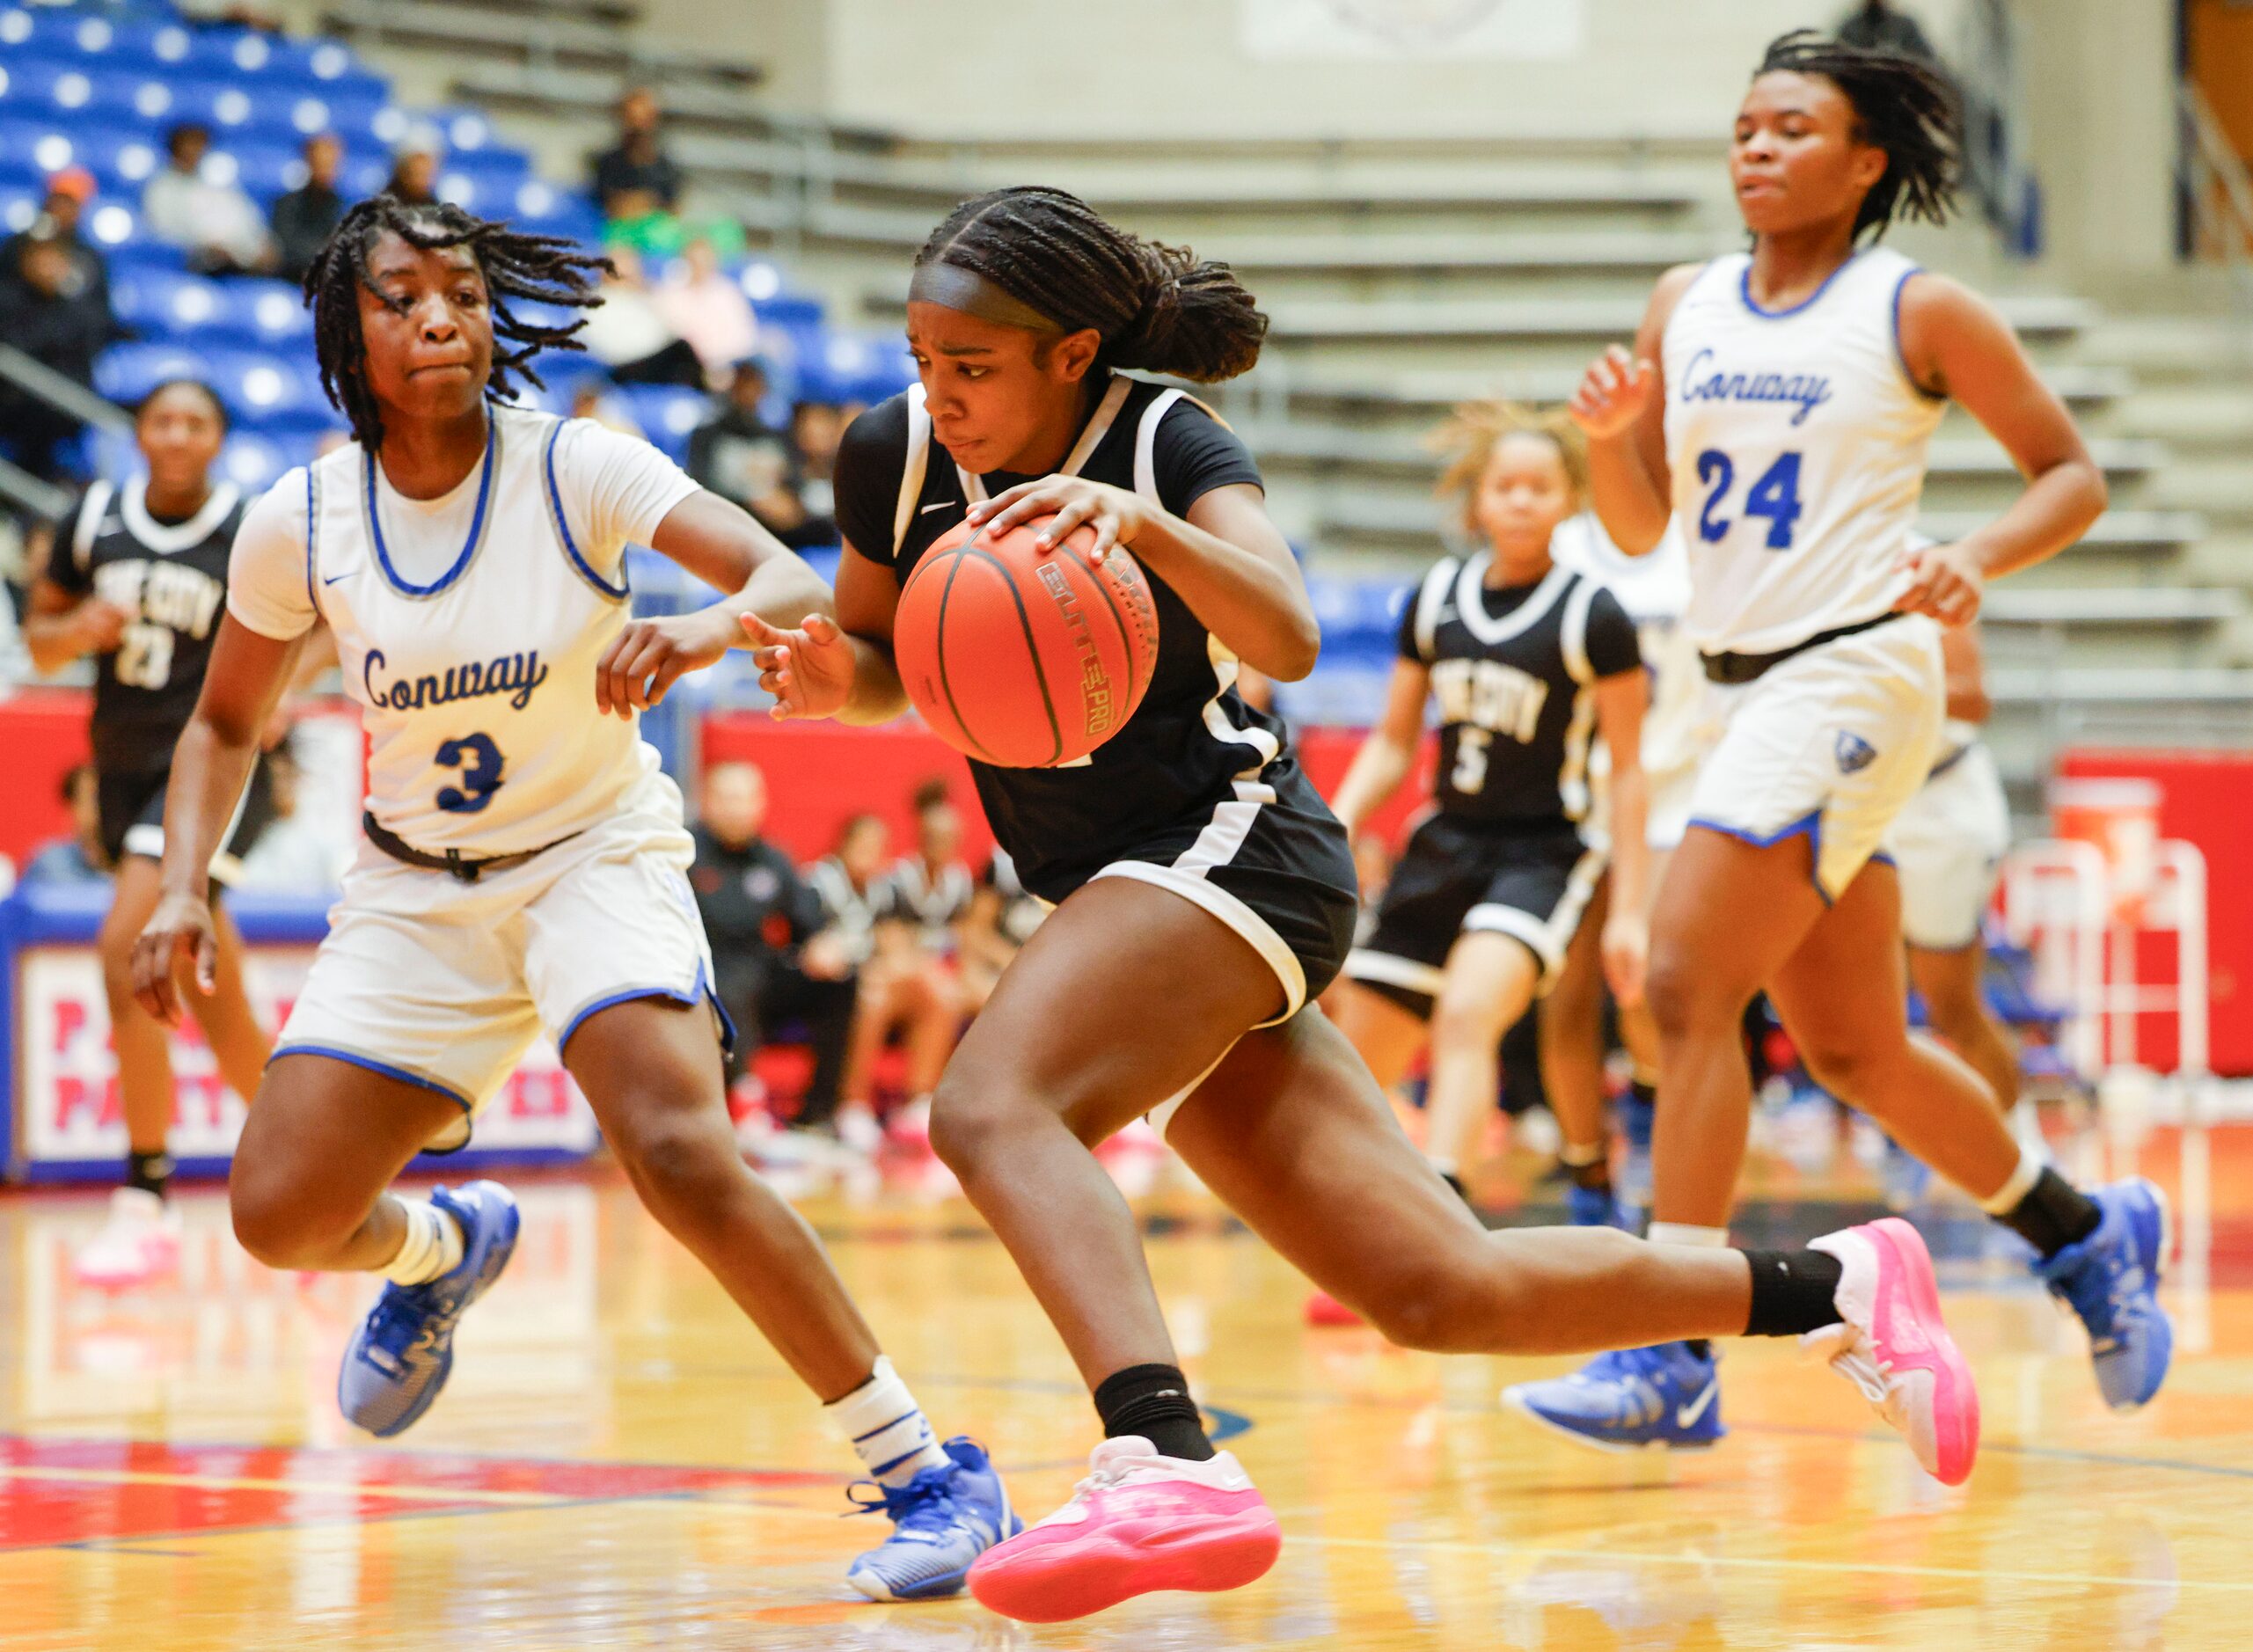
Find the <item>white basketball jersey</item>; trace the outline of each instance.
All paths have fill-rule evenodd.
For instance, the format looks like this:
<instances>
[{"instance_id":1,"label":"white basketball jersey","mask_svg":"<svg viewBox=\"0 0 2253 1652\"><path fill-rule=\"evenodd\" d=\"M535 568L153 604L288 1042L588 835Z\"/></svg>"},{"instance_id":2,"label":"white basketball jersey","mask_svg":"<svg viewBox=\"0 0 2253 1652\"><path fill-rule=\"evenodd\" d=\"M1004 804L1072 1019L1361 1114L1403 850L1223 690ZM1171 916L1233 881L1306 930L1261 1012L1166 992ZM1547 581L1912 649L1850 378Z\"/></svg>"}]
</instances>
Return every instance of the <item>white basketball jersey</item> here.
<instances>
[{"instance_id":1,"label":"white basketball jersey","mask_svg":"<svg viewBox=\"0 0 2253 1652\"><path fill-rule=\"evenodd\" d=\"M486 461L443 499L418 502L398 496L361 446L349 444L314 462L304 477L309 523L305 574L314 606L336 634L344 684L361 706L370 748L368 808L383 826L417 849L483 858L543 847L608 818L658 771L657 754L640 739L637 721L598 714L594 698L595 664L629 617L620 545L585 544L586 525L566 523L555 474L557 442L570 427L551 415L503 407L493 411ZM413 537L425 554L410 567L403 548Z\"/></svg>"},{"instance_id":2,"label":"white basketball jersey","mask_svg":"<svg viewBox=\"0 0 2253 1652\"><path fill-rule=\"evenodd\" d=\"M1687 552L1677 524L1671 524L1657 546L1642 556L1631 555L1617 548L1591 510L1561 523L1552 538L1550 553L1558 565L1583 574L1607 587L1637 626L1639 646L1651 680L1642 742L1643 767L1653 776L1663 778L1693 764L1697 754L1695 734L1705 683L1696 646L1688 638L1682 622L1692 596Z\"/></svg>"},{"instance_id":3,"label":"white basketball jersey","mask_svg":"<svg viewBox=\"0 0 2253 1652\"><path fill-rule=\"evenodd\" d=\"M1703 651L1761 653L1790 647L1816 633L1884 615L1907 584L1896 564L1919 508L1929 439L1945 405L1913 384L1899 352L1897 311L1903 286L1919 267L1882 245L1857 252L1810 297L1786 311L1759 311L1749 294L1749 253L1715 259L1693 280L1669 320L1664 339L1664 427L1676 520L1687 546L1693 588L1686 629Z\"/></svg>"}]
</instances>

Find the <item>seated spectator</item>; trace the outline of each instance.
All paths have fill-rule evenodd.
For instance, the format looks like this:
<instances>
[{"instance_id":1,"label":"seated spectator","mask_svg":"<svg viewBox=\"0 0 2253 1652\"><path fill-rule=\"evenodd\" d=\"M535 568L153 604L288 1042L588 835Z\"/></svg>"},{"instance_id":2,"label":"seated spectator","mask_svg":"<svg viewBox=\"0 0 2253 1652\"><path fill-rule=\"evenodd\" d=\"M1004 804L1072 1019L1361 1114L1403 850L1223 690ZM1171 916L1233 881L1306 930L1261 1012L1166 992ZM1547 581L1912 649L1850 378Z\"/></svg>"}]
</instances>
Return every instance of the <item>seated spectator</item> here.
<instances>
[{"instance_id":1,"label":"seated spectator","mask_svg":"<svg viewBox=\"0 0 2253 1652\"><path fill-rule=\"evenodd\" d=\"M75 765L62 781L59 793L71 813L71 834L51 840L34 851L22 870L20 884L54 886L101 882L106 877L99 822L96 773L91 763Z\"/></svg>"},{"instance_id":2,"label":"seated spectator","mask_svg":"<svg viewBox=\"0 0 2253 1652\"><path fill-rule=\"evenodd\" d=\"M1046 916L1049 907L1025 889L1006 852L997 846L976 888L961 928L960 974L965 1010L972 1013L983 1007L1005 969Z\"/></svg>"},{"instance_id":3,"label":"seated spectator","mask_svg":"<svg viewBox=\"0 0 2253 1652\"><path fill-rule=\"evenodd\" d=\"M828 925L823 905L783 852L762 839L769 797L762 771L748 763L721 763L706 774L690 877L713 954L716 992L737 1029L728 1070L731 1085L742 1080L751 1055L786 1023L802 1025L816 1059L813 1077L793 1125L801 1129L829 1129L834 1122L847 1055L857 990L855 969L845 937Z\"/></svg>"},{"instance_id":4,"label":"seated spectator","mask_svg":"<svg viewBox=\"0 0 2253 1652\"><path fill-rule=\"evenodd\" d=\"M792 407L791 434L799 464L799 497L807 517L792 544L797 547L836 545L840 538L835 520L834 469L838 448L853 411L832 403L801 400Z\"/></svg>"},{"instance_id":5,"label":"seated spectator","mask_svg":"<svg viewBox=\"0 0 2253 1652\"><path fill-rule=\"evenodd\" d=\"M86 288L69 243L51 226L33 232L20 250L20 279L0 284L0 338L80 386L91 390L94 359L121 333L104 295ZM45 480L62 480L71 473L66 448L77 440L84 426L78 417L10 383L0 382L0 442L9 446L18 464Z\"/></svg>"},{"instance_id":6,"label":"seated spectator","mask_svg":"<svg viewBox=\"0 0 2253 1652\"><path fill-rule=\"evenodd\" d=\"M406 204L426 205L435 203L439 159L438 151L426 144L413 143L396 151L393 168L382 191Z\"/></svg>"},{"instance_id":7,"label":"seated spectator","mask_svg":"<svg viewBox=\"0 0 2253 1652\"><path fill-rule=\"evenodd\" d=\"M640 257L629 247L608 248L611 268L599 285L600 305L584 312L586 324L578 336L589 353L619 384L676 384L695 389L704 388L703 369L693 349L683 340L658 308L647 281Z\"/></svg>"},{"instance_id":8,"label":"seated spectator","mask_svg":"<svg viewBox=\"0 0 2253 1652\"><path fill-rule=\"evenodd\" d=\"M343 155L341 142L334 133L321 133L307 140L302 150L307 171L306 183L278 198L271 212L270 227L276 249L278 274L290 281L301 281L312 260L336 226L348 203L335 186Z\"/></svg>"},{"instance_id":9,"label":"seated spectator","mask_svg":"<svg viewBox=\"0 0 2253 1652\"><path fill-rule=\"evenodd\" d=\"M75 281L84 291L99 295L106 311L109 306L107 267L103 253L83 236L81 222L85 206L97 193L96 179L84 168L69 167L49 175L40 213L31 224L0 242L0 281L20 281L23 251L35 237L58 239L69 251Z\"/></svg>"},{"instance_id":10,"label":"seated spectator","mask_svg":"<svg viewBox=\"0 0 2253 1652\"><path fill-rule=\"evenodd\" d=\"M612 147L590 158L591 183L597 203L607 219L629 220L660 212L670 214L677 210L682 185L681 169L664 153L660 135L661 113L655 92L645 87L635 87L624 93L618 106L618 142Z\"/></svg>"},{"instance_id":11,"label":"seated spectator","mask_svg":"<svg viewBox=\"0 0 2253 1652\"><path fill-rule=\"evenodd\" d=\"M1915 18L1884 0L1865 0L1839 23L1835 37L1842 43L1868 49L1891 50L1937 62L1937 53Z\"/></svg>"},{"instance_id":12,"label":"seated spectator","mask_svg":"<svg viewBox=\"0 0 2253 1652\"><path fill-rule=\"evenodd\" d=\"M205 126L191 122L172 127L165 139L169 164L149 181L143 194L143 220L151 236L187 252L190 267L207 274L267 273L274 267L274 251L262 215L248 195L234 182L216 182L203 165L212 137Z\"/></svg>"},{"instance_id":13,"label":"seated spectator","mask_svg":"<svg viewBox=\"0 0 2253 1652\"><path fill-rule=\"evenodd\" d=\"M570 418L589 420L618 433L646 441L646 432L609 382L596 376L582 379L572 391Z\"/></svg>"},{"instance_id":14,"label":"seated spectator","mask_svg":"<svg viewBox=\"0 0 2253 1652\"><path fill-rule=\"evenodd\" d=\"M767 423L761 410L768 383L764 367L753 359L737 363L726 396L718 401L717 411L691 434L686 469L691 477L706 488L744 508L787 546L822 542L801 539L808 515L799 496L795 450L786 435Z\"/></svg>"},{"instance_id":15,"label":"seated spectator","mask_svg":"<svg viewBox=\"0 0 2253 1652\"><path fill-rule=\"evenodd\" d=\"M740 284L721 272L719 258L709 238L701 235L687 242L678 264L655 294L660 312L694 351L704 368L706 384L715 387L725 384L735 364L752 355L757 340L757 320Z\"/></svg>"},{"instance_id":16,"label":"seated spectator","mask_svg":"<svg viewBox=\"0 0 2253 1652\"><path fill-rule=\"evenodd\" d=\"M908 1101L918 1115L927 1115L928 1099L955 1041L961 1020L958 998L941 971L933 967L917 944L913 925L901 917L885 871L889 847L888 830L880 816L865 813L850 818L841 829L836 852L812 867L808 878L860 971L859 1004L836 1123L840 1140L861 1151L873 1151L882 1137L874 1104L876 1060L896 1034L906 1048Z\"/></svg>"},{"instance_id":17,"label":"seated spectator","mask_svg":"<svg viewBox=\"0 0 2253 1652\"><path fill-rule=\"evenodd\" d=\"M975 884L970 869L960 858L962 826L945 778L933 778L916 786L912 800L918 841L915 852L899 859L889 873L896 915L913 925L924 952L934 959L953 961L959 950L958 927L969 911Z\"/></svg>"},{"instance_id":18,"label":"seated spectator","mask_svg":"<svg viewBox=\"0 0 2253 1652\"><path fill-rule=\"evenodd\" d=\"M302 769L286 737L266 754L263 763L268 783L268 803L272 817L242 856L236 888L312 893L333 890L340 883L349 853L340 855L336 843L318 831L299 811Z\"/></svg>"}]
</instances>

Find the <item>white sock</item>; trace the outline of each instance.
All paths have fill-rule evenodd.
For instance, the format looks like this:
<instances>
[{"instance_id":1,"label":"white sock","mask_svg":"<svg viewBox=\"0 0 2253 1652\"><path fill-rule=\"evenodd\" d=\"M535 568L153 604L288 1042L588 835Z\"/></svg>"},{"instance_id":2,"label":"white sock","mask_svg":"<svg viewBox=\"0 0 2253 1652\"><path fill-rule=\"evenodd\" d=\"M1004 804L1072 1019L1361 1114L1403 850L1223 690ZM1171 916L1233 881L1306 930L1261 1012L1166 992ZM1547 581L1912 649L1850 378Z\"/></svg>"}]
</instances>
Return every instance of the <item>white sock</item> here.
<instances>
[{"instance_id":1,"label":"white sock","mask_svg":"<svg viewBox=\"0 0 2253 1652\"><path fill-rule=\"evenodd\" d=\"M1459 1162L1451 1155L1426 1153L1427 1162L1435 1172L1445 1177L1453 1177L1459 1174Z\"/></svg>"},{"instance_id":2,"label":"white sock","mask_svg":"<svg viewBox=\"0 0 2253 1652\"><path fill-rule=\"evenodd\" d=\"M1682 1224L1651 1222L1645 1236L1650 1243L1707 1248L1726 1248L1730 1242L1730 1234L1727 1227L1712 1227Z\"/></svg>"},{"instance_id":3,"label":"white sock","mask_svg":"<svg viewBox=\"0 0 2253 1652\"><path fill-rule=\"evenodd\" d=\"M1569 1141L1562 1144L1559 1150L1559 1161L1567 1167L1582 1168L1604 1161L1608 1156L1608 1143L1599 1140L1592 1144L1576 1144Z\"/></svg>"},{"instance_id":4,"label":"white sock","mask_svg":"<svg viewBox=\"0 0 2253 1652\"><path fill-rule=\"evenodd\" d=\"M2047 1162L2031 1149L2023 1148L2018 1165L2006 1182L1992 1195L1978 1201L1982 1210L1992 1216L2006 1216L2016 1208L2037 1183Z\"/></svg>"},{"instance_id":5,"label":"white sock","mask_svg":"<svg viewBox=\"0 0 2253 1652\"><path fill-rule=\"evenodd\" d=\"M940 1448L929 1424L888 1357L880 1356L868 1380L847 1395L824 1407L823 1413L841 1436L851 1444L873 1477L888 1488L905 1487L921 1470L947 1467L952 1461Z\"/></svg>"},{"instance_id":6,"label":"white sock","mask_svg":"<svg viewBox=\"0 0 2253 1652\"><path fill-rule=\"evenodd\" d=\"M464 1254L464 1237L455 1217L428 1201L399 1201L406 1221L406 1233L399 1250L390 1263L379 1270L391 1282L406 1287L428 1283L459 1267Z\"/></svg>"}]
</instances>

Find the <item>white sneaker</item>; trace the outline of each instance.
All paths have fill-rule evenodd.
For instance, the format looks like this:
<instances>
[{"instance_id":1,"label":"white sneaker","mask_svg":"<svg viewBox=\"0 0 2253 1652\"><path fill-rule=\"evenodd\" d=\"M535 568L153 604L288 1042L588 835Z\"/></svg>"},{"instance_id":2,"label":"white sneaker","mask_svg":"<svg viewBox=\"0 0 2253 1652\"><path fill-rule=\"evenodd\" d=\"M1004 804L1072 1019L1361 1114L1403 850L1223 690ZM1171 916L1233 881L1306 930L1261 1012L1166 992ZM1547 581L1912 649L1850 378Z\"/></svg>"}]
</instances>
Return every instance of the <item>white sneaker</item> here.
<instances>
[{"instance_id":1,"label":"white sneaker","mask_svg":"<svg viewBox=\"0 0 2253 1652\"><path fill-rule=\"evenodd\" d=\"M113 1192L108 1216L100 1230L78 1254L74 1268L80 1283L103 1289L128 1289L177 1272L180 1246L177 1217L159 1195L142 1188L122 1188Z\"/></svg>"},{"instance_id":2,"label":"white sneaker","mask_svg":"<svg viewBox=\"0 0 2253 1652\"><path fill-rule=\"evenodd\" d=\"M915 1097L895 1112L886 1124L885 1134L895 1144L918 1152L929 1151L932 1099L927 1093Z\"/></svg>"}]
</instances>

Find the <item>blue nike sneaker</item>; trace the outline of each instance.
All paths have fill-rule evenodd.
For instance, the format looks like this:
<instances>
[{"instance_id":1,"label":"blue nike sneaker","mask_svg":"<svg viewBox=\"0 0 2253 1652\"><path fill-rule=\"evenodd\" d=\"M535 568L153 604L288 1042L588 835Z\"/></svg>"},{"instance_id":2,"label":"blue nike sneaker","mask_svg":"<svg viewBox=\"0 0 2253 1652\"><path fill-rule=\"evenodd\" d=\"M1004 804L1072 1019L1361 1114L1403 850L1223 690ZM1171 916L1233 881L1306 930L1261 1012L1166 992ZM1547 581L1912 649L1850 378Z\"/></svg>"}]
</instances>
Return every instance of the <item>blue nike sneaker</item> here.
<instances>
[{"instance_id":1,"label":"blue nike sneaker","mask_svg":"<svg viewBox=\"0 0 2253 1652\"><path fill-rule=\"evenodd\" d=\"M1619 1452L1639 1449L1703 1450L1725 1436L1718 1408L1717 1356L1696 1355L1686 1342L1675 1342L1600 1355L1580 1371L1561 1378L1515 1385L1503 1391L1503 1403L1545 1427L1595 1449Z\"/></svg>"},{"instance_id":2,"label":"blue nike sneaker","mask_svg":"<svg viewBox=\"0 0 2253 1652\"><path fill-rule=\"evenodd\" d=\"M1568 1183L1566 1204L1569 1224L1579 1227L1613 1227L1633 1232L1635 1224L1629 1213L1610 1188L1590 1188Z\"/></svg>"},{"instance_id":3,"label":"blue nike sneaker","mask_svg":"<svg viewBox=\"0 0 2253 1652\"><path fill-rule=\"evenodd\" d=\"M480 1180L450 1191L443 1185L431 1189L430 1202L457 1219L464 1239L463 1261L450 1271L419 1286L387 1285L347 1347L338 1381L339 1405L347 1421L381 1438L399 1435L421 1418L438 1397L450 1371L452 1335L462 1313L496 1281L513 1253L521 1224L518 1209L511 1193L496 1182Z\"/></svg>"},{"instance_id":4,"label":"blue nike sneaker","mask_svg":"<svg viewBox=\"0 0 2253 1652\"><path fill-rule=\"evenodd\" d=\"M971 1565L990 1547L1022 1531L1024 1523L1013 1510L1002 1481L985 1451L968 1438L957 1437L942 1444L950 1466L923 1470L905 1487L889 1488L873 1481L856 1482L847 1492L862 1513L881 1512L895 1524L891 1536L881 1546L857 1557L848 1571L848 1583L871 1600L892 1602L947 1597L961 1592ZM853 1495L866 1489L881 1494L873 1499Z\"/></svg>"},{"instance_id":5,"label":"blue nike sneaker","mask_svg":"<svg viewBox=\"0 0 2253 1652\"><path fill-rule=\"evenodd\" d=\"M2146 1404L2160 1389L2170 1365L2173 1337L2171 1321L2157 1298L2157 1288L2169 1246L2169 1216L2164 1195L2151 1181L2140 1178L2099 1189L2089 1195L2103 1212L2097 1230L2034 1267L2053 1294L2071 1306L2088 1332L2098 1384L2107 1404L2114 1409L2132 1409Z\"/></svg>"}]
</instances>

